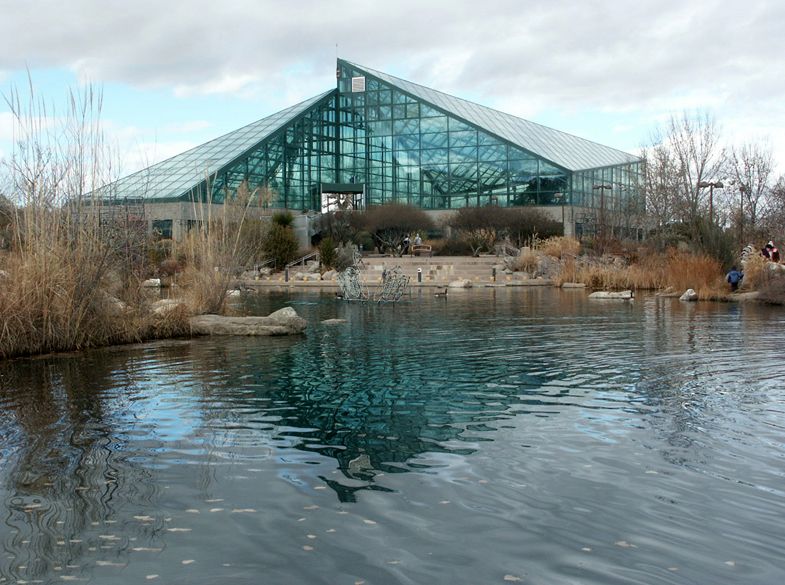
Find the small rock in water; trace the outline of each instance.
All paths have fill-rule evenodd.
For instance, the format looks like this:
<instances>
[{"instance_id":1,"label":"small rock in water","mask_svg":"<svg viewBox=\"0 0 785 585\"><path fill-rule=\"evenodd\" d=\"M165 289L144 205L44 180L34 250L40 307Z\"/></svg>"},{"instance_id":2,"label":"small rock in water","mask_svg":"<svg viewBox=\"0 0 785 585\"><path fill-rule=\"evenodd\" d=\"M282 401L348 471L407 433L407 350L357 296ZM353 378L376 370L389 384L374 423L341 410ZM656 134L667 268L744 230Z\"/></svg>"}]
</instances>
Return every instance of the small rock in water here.
<instances>
[{"instance_id":1,"label":"small rock in water","mask_svg":"<svg viewBox=\"0 0 785 585\"><path fill-rule=\"evenodd\" d=\"M697 292L693 289L689 288L679 298L680 301L693 302L698 300L698 296Z\"/></svg>"}]
</instances>

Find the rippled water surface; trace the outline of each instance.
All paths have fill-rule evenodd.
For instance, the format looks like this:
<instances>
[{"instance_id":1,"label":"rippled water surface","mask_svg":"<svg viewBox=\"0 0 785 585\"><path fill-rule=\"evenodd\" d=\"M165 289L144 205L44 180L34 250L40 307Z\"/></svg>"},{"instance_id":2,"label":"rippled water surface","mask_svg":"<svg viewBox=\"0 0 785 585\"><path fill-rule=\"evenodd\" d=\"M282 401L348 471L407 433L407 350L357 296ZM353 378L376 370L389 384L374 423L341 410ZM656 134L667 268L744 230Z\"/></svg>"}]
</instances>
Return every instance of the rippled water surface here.
<instances>
[{"instance_id":1,"label":"rippled water surface","mask_svg":"<svg viewBox=\"0 0 785 585\"><path fill-rule=\"evenodd\" d=\"M289 304L310 322L306 336L285 338L224 338L166 342L0 364L0 583L345 584L503 583L560 584L779 584L785 575L785 310L750 305L696 304L646 297L627 302L591 302L582 291L483 289L436 298L425 292L395 306L350 305L316 293L248 298L248 308L260 315ZM321 320L338 317L349 322L326 326Z\"/></svg>"}]
</instances>

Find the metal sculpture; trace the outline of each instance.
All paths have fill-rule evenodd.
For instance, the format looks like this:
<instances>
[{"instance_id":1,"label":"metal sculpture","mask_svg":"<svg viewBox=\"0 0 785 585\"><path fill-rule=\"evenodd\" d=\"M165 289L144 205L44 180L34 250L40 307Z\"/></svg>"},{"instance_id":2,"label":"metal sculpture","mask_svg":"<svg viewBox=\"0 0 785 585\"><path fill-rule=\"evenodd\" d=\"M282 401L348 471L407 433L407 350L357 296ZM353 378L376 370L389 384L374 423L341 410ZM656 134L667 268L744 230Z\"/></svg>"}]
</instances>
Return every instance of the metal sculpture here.
<instances>
[{"instance_id":1,"label":"metal sculpture","mask_svg":"<svg viewBox=\"0 0 785 585\"><path fill-rule=\"evenodd\" d=\"M381 287L372 293L360 278L360 267L362 263L362 257L358 252L354 252L353 265L338 274L337 279L340 291L339 295L342 299L350 301L372 301L380 303L385 302L398 302L408 290L409 276L402 274L400 266L383 271Z\"/></svg>"},{"instance_id":2,"label":"metal sculpture","mask_svg":"<svg viewBox=\"0 0 785 585\"><path fill-rule=\"evenodd\" d=\"M400 266L383 272L382 284L381 289L376 292L374 300L378 302L397 302L407 292L409 281L409 276L402 274Z\"/></svg>"},{"instance_id":3,"label":"metal sculpture","mask_svg":"<svg viewBox=\"0 0 785 585\"><path fill-rule=\"evenodd\" d=\"M340 291L340 295L344 300L353 301L367 301L369 298L369 293L367 289L360 278L360 272L357 266L353 265L338 274L337 279Z\"/></svg>"}]
</instances>

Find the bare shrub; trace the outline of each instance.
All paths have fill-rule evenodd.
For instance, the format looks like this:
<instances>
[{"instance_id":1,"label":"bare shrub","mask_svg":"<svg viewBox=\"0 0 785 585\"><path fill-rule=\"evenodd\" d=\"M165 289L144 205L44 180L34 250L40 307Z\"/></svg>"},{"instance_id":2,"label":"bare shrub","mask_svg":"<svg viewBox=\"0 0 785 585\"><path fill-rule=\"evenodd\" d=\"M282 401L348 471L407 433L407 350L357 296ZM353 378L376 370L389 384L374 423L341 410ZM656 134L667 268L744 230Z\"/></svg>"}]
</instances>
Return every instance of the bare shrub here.
<instances>
[{"instance_id":1,"label":"bare shrub","mask_svg":"<svg viewBox=\"0 0 785 585\"><path fill-rule=\"evenodd\" d=\"M563 235L563 226L561 222L552 219L539 210L522 207L500 208L500 223L504 230L505 234L516 247L523 248L533 237L548 238Z\"/></svg>"},{"instance_id":2,"label":"bare shrub","mask_svg":"<svg viewBox=\"0 0 785 585\"><path fill-rule=\"evenodd\" d=\"M434 242L432 244L432 251L434 256L462 256L473 255L473 251L469 243L462 239L453 237Z\"/></svg>"},{"instance_id":3,"label":"bare shrub","mask_svg":"<svg viewBox=\"0 0 785 585\"><path fill-rule=\"evenodd\" d=\"M355 250L354 246L350 244L346 244L338 247L336 250L336 255L333 267L338 272L345 270L354 264L354 258Z\"/></svg>"},{"instance_id":4,"label":"bare shrub","mask_svg":"<svg viewBox=\"0 0 785 585\"><path fill-rule=\"evenodd\" d=\"M418 232L426 232L432 228L433 224L429 216L422 210L412 206L401 204L386 204L367 208L365 212L352 214L352 220L358 228L371 233L377 246L381 252L387 251L396 255L401 255L403 241L406 236Z\"/></svg>"},{"instance_id":5,"label":"bare shrub","mask_svg":"<svg viewBox=\"0 0 785 585\"><path fill-rule=\"evenodd\" d=\"M505 227L500 206L485 206L483 207L472 207L462 208L448 221L448 225L458 233L460 239L467 243L471 250L473 256L477 256L482 252L492 252L496 243L501 239Z\"/></svg>"}]
</instances>

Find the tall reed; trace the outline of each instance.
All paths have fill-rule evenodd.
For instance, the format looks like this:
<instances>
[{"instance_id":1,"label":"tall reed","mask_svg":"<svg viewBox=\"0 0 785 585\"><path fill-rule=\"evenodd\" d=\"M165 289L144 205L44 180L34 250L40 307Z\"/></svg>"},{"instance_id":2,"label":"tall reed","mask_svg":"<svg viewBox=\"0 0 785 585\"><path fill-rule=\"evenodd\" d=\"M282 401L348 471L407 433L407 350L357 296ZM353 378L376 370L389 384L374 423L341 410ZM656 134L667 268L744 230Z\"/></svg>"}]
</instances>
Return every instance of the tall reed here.
<instances>
[{"instance_id":1,"label":"tall reed","mask_svg":"<svg viewBox=\"0 0 785 585\"><path fill-rule=\"evenodd\" d=\"M260 188L252 190L243 182L235 192L226 191L222 203L214 203L211 182L208 177L206 197L194 203L194 215L199 218L198 228L189 232L178 247L186 259L186 266L180 281L183 286L183 297L194 313L222 313L225 307L227 292L243 268L259 253L261 224L253 218L255 209L264 204L264 190Z\"/></svg>"},{"instance_id":2,"label":"tall reed","mask_svg":"<svg viewBox=\"0 0 785 585\"><path fill-rule=\"evenodd\" d=\"M119 267L133 265L123 259L131 251L127 243L115 237L106 237L100 219L101 200L97 188L112 181L111 153L105 142L100 128L101 94L89 85L80 93L71 92L65 112L57 112L36 96L30 80L27 96L15 90L5 98L13 117L15 139L14 150L2 169L2 180L7 186L8 196L16 205L10 227L10 241L0 263L5 274L0 280L0 357L75 349L136 340L155 335L156 325L147 312L129 307L107 295L106 289ZM138 297L127 286L138 279L125 279L128 296Z\"/></svg>"}]
</instances>

